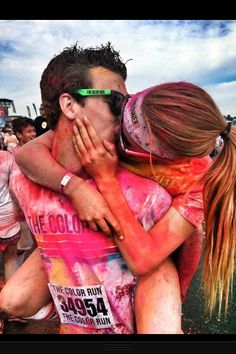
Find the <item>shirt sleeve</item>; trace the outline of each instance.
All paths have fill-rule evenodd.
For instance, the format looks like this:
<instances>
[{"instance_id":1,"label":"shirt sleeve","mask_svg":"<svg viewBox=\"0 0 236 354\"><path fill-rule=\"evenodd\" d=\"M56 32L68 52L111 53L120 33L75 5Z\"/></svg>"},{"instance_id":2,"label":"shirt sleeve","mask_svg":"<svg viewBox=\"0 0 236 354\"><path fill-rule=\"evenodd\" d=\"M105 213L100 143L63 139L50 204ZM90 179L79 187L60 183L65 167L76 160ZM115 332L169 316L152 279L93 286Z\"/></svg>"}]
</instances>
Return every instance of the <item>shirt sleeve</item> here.
<instances>
[{"instance_id":1,"label":"shirt sleeve","mask_svg":"<svg viewBox=\"0 0 236 354\"><path fill-rule=\"evenodd\" d=\"M182 194L178 196L174 197L172 204L173 207L186 219L195 227L198 228L200 227L204 219L203 201L202 190L198 191L193 191L187 194Z\"/></svg>"},{"instance_id":2,"label":"shirt sleeve","mask_svg":"<svg viewBox=\"0 0 236 354\"><path fill-rule=\"evenodd\" d=\"M191 164L191 173L185 176L189 183L189 185L185 193L180 193L173 197L172 206L195 227L199 228L204 220L204 211L203 194L204 182L199 179L206 173L209 168L212 160L207 156L199 159L192 159ZM193 183L191 187L191 179Z\"/></svg>"}]
</instances>

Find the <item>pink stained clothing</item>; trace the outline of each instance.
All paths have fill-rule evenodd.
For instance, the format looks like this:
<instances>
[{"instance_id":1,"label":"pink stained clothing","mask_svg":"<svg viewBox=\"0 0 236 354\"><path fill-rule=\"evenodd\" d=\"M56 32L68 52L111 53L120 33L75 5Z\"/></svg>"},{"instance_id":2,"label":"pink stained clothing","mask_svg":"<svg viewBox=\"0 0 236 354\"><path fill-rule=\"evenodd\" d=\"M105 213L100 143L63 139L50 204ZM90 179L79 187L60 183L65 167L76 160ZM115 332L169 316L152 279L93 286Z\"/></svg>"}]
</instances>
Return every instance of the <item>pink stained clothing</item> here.
<instances>
[{"instance_id":1,"label":"pink stained clothing","mask_svg":"<svg viewBox=\"0 0 236 354\"><path fill-rule=\"evenodd\" d=\"M8 246L10 246L14 244L17 244L20 239L21 235L19 231L17 234L12 237L8 238L0 238L0 252L4 252Z\"/></svg>"},{"instance_id":2,"label":"pink stained clothing","mask_svg":"<svg viewBox=\"0 0 236 354\"><path fill-rule=\"evenodd\" d=\"M134 173L140 176L152 179L161 185L170 193L173 198L172 206L196 228L200 228L204 219L203 192L204 182L201 180L204 175L210 168L212 161L208 155L200 158L187 158L177 159L167 163L167 159L161 163L154 162L152 167L149 162L140 162L129 160L120 162L121 166Z\"/></svg>"},{"instance_id":3,"label":"pink stained clothing","mask_svg":"<svg viewBox=\"0 0 236 354\"><path fill-rule=\"evenodd\" d=\"M8 133L6 133L4 137L4 145L6 146L7 150L7 151L12 152L12 151L19 143L19 142L15 134L11 134L11 135Z\"/></svg>"},{"instance_id":4,"label":"pink stained clothing","mask_svg":"<svg viewBox=\"0 0 236 354\"><path fill-rule=\"evenodd\" d=\"M88 228L83 227L70 202L65 196L39 186L35 184L22 174L19 168L15 165L10 184L12 189L22 208L29 226L37 241L48 278L50 290L54 300L61 323L60 333L65 334L130 334L135 333L133 299L136 280L130 272L113 240L106 237L102 232L95 232ZM118 178L128 203L136 218L149 230L165 213L170 206L172 201L171 197L163 188L153 181L137 176L123 169L119 169ZM93 180L86 180L90 185L95 187Z\"/></svg>"},{"instance_id":5,"label":"pink stained clothing","mask_svg":"<svg viewBox=\"0 0 236 354\"><path fill-rule=\"evenodd\" d=\"M17 244L17 250L23 250L25 251L33 249L35 245L34 244L34 239L32 234L25 220L21 220L20 223L20 232L21 234ZM22 146L18 144L14 149L12 149L11 153L15 156L17 152L21 147Z\"/></svg>"},{"instance_id":6,"label":"pink stained clothing","mask_svg":"<svg viewBox=\"0 0 236 354\"><path fill-rule=\"evenodd\" d=\"M18 216L14 207L11 196L9 192L9 178L13 167L14 161L14 156L10 153L6 151L0 151L0 238L5 240L9 238L9 240L12 244L12 237L16 235L20 231L20 226ZM2 242L6 245L6 241Z\"/></svg>"}]
</instances>

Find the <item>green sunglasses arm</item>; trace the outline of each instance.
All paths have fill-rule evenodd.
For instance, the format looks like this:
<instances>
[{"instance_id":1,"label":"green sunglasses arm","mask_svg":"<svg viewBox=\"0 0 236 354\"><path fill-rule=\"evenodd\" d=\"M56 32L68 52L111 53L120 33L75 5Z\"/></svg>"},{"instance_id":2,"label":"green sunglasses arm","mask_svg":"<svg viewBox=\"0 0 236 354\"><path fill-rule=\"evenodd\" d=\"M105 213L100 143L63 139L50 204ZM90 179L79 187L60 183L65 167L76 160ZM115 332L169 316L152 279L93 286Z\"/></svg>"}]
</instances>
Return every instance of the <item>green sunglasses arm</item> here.
<instances>
[{"instance_id":1,"label":"green sunglasses arm","mask_svg":"<svg viewBox=\"0 0 236 354\"><path fill-rule=\"evenodd\" d=\"M111 94L111 90L109 89L77 89L73 92L79 94L82 96L90 96L105 95L109 95Z\"/></svg>"}]
</instances>

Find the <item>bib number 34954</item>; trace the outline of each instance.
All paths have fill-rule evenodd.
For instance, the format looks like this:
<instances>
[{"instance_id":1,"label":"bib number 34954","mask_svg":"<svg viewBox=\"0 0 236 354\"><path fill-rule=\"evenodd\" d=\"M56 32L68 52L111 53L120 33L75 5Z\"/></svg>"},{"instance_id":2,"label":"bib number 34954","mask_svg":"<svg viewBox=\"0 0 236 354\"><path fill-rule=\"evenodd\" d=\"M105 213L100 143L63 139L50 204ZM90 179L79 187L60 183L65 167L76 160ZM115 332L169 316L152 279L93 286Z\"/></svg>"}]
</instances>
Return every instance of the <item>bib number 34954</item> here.
<instances>
[{"instance_id":1,"label":"bib number 34954","mask_svg":"<svg viewBox=\"0 0 236 354\"><path fill-rule=\"evenodd\" d=\"M108 328L115 324L105 290L104 285L95 285L79 287L69 286L62 286L49 283L48 285L62 323L66 323L84 327L103 328Z\"/></svg>"}]
</instances>

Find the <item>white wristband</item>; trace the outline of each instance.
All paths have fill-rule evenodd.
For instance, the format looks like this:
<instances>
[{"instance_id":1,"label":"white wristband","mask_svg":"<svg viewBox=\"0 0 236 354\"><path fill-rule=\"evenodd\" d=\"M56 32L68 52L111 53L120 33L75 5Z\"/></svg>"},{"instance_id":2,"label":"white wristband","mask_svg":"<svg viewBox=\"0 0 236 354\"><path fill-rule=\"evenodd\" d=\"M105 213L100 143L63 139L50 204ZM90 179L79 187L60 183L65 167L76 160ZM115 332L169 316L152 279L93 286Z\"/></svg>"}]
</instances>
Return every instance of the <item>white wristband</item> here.
<instances>
[{"instance_id":1,"label":"white wristband","mask_svg":"<svg viewBox=\"0 0 236 354\"><path fill-rule=\"evenodd\" d=\"M61 193L64 193L66 185L67 185L70 180L73 176L73 174L69 172L67 172L63 177L60 183L60 187Z\"/></svg>"}]
</instances>

